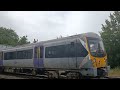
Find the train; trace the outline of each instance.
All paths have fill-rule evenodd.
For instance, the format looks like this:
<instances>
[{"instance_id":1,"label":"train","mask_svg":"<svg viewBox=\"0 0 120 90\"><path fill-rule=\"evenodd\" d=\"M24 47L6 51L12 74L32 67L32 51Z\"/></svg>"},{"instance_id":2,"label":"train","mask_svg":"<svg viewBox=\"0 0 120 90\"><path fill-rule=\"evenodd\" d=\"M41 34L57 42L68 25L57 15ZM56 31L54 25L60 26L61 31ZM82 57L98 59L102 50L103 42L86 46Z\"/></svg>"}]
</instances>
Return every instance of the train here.
<instances>
[{"instance_id":1,"label":"train","mask_svg":"<svg viewBox=\"0 0 120 90\"><path fill-rule=\"evenodd\" d=\"M97 34L92 32L87 32L89 33L85 33L74 35L69 36L55 39L52 40L42 41L35 43L28 44L12 48L6 49L0 51L0 70L1 74L3 72L22 73L30 73L33 75L45 75L49 77L50 78L56 78L65 77L69 79L74 78L80 78L78 79L85 77L107 77L110 70L110 66L108 65L107 54L105 50L103 42L101 37Z\"/></svg>"}]
</instances>

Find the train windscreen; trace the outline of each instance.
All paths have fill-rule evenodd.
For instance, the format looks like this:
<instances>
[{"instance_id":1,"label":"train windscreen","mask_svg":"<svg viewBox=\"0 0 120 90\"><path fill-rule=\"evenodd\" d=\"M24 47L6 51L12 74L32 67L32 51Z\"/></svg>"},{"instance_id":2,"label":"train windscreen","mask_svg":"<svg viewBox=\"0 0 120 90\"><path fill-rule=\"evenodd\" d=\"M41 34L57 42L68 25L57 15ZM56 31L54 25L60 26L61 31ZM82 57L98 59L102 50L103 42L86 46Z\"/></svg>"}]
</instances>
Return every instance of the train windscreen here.
<instances>
[{"instance_id":1,"label":"train windscreen","mask_svg":"<svg viewBox=\"0 0 120 90\"><path fill-rule=\"evenodd\" d=\"M91 55L97 57L104 57L106 55L106 51L105 51L103 43L101 39L95 38L88 38L88 44Z\"/></svg>"}]
</instances>

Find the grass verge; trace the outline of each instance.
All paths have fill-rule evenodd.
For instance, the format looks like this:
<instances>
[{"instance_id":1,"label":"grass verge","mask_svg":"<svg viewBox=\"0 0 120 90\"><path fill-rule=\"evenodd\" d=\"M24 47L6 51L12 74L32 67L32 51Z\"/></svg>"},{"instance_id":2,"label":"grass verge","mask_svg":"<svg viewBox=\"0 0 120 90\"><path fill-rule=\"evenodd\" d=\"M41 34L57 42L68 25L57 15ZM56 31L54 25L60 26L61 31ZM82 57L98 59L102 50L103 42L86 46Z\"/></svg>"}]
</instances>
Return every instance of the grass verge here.
<instances>
[{"instance_id":1,"label":"grass verge","mask_svg":"<svg viewBox=\"0 0 120 90\"><path fill-rule=\"evenodd\" d=\"M116 68L110 70L109 74L107 75L110 77L120 77L120 67L116 67Z\"/></svg>"}]
</instances>

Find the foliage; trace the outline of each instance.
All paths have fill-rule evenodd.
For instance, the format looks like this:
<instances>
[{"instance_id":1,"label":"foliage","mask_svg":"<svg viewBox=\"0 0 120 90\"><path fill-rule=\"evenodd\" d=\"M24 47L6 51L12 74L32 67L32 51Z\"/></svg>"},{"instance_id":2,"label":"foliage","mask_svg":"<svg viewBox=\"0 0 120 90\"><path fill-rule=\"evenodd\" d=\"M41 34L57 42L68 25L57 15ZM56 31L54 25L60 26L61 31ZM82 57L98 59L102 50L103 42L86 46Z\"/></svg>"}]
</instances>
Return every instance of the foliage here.
<instances>
[{"instance_id":1,"label":"foliage","mask_svg":"<svg viewBox=\"0 0 120 90\"><path fill-rule=\"evenodd\" d=\"M120 77L120 67L116 67L112 69L111 69L108 76L111 77Z\"/></svg>"},{"instance_id":2,"label":"foliage","mask_svg":"<svg viewBox=\"0 0 120 90\"><path fill-rule=\"evenodd\" d=\"M105 20L105 23L107 24L103 25L102 23L102 32L101 30L100 34L103 40L106 50L108 57L108 61L111 67L113 68L119 66L120 66L120 12L118 11L116 11L112 14L110 14L110 20L106 19L108 20Z\"/></svg>"},{"instance_id":3,"label":"foliage","mask_svg":"<svg viewBox=\"0 0 120 90\"><path fill-rule=\"evenodd\" d=\"M21 36L18 42L18 45L21 45L31 43L27 40L27 36L23 36L22 38Z\"/></svg>"},{"instance_id":4,"label":"foliage","mask_svg":"<svg viewBox=\"0 0 120 90\"><path fill-rule=\"evenodd\" d=\"M27 39L28 41L27 36L24 36L19 38L19 37L15 31L11 29L3 28L5 27L0 27L0 44L6 45L10 45L13 46L25 44L29 43L31 43L27 41Z\"/></svg>"}]
</instances>

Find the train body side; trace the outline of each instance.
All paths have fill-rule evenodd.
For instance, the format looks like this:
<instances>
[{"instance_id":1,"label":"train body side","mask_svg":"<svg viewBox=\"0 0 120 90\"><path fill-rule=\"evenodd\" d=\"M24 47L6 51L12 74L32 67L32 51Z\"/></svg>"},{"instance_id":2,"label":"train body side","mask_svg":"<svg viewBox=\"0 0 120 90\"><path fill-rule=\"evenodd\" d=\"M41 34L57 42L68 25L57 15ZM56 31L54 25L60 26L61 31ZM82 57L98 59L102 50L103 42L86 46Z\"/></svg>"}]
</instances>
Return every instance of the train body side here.
<instances>
[{"instance_id":1,"label":"train body side","mask_svg":"<svg viewBox=\"0 0 120 90\"><path fill-rule=\"evenodd\" d=\"M97 34L93 34L87 33L89 34L74 35L76 36L69 37L53 40L48 41L44 42L37 43L29 45L27 45L24 47L14 48L10 50L3 50L3 60L0 61L0 65L6 68L6 67L19 68L25 68L37 70L42 70L51 71L49 70L56 71L73 71L81 73L84 76L94 76L92 77L98 76L98 73L104 73L100 71L108 70L109 67L107 65L107 58L106 54L104 57L96 57L91 54L88 39L87 41L88 37L99 38L100 38ZM20 58L12 57L8 58L5 57L10 57L5 54L11 52L15 51L13 52L21 53L21 51L25 51L26 52L25 50L33 50L27 53L31 53L32 54L28 54L30 58L21 58L24 56L19 56ZM16 56L16 53L15 55L12 56ZM24 55L23 53L22 55ZM25 57L27 57L26 55ZM101 70L98 70L99 69ZM101 72L98 72L99 71ZM107 72L108 74L108 71Z\"/></svg>"},{"instance_id":2,"label":"train body side","mask_svg":"<svg viewBox=\"0 0 120 90\"><path fill-rule=\"evenodd\" d=\"M79 69L80 63L88 54L87 50L80 44L82 46L81 48L83 51L84 55L76 55L75 57L75 51L78 51L73 49L73 52L74 53L70 53L66 51L68 50L75 47L74 45L77 43L77 42L82 43L76 38L72 38L74 39L68 39L55 42L49 43L44 44L45 49L44 53L45 51L44 56L44 67L47 68L54 69L52 68L57 69ZM67 52L68 55L67 56L65 52ZM75 44L73 45L71 44ZM58 53L60 54L57 54ZM52 55L49 55L50 54Z\"/></svg>"},{"instance_id":3,"label":"train body side","mask_svg":"<svg viewBox=\"0 0 120 90\"><path fill-rule=\"evenodd\" d=\"M14 68L12 67L17 68L33 68L34 67L33 60L34 60L33 57L33 52L34 54L33 49L32 47L28 47L26 48L20 48L8 50L4 50L3 53L4 53L3 58L4 56L3 65L5 67L11 67ZM27 56L28 54L29 56ZM31 54L32 56L30 56ZM23 55L25 56L22 56Z\"/></svg>"}]
</instances>

